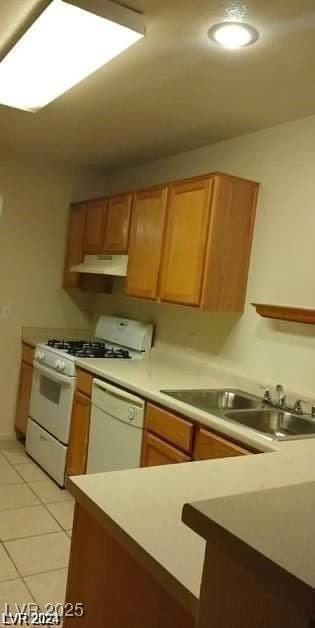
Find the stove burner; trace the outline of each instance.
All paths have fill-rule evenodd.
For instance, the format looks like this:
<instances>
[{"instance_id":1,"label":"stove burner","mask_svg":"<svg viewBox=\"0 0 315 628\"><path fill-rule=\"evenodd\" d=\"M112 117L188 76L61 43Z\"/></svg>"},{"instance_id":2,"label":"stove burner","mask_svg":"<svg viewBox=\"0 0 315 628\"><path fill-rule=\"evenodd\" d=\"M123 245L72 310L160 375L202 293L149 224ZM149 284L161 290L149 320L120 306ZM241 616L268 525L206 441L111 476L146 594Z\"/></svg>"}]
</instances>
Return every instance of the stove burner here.
<instances>
[{"instance_id":1,"label":"stove burner","mask_svg":"<svg viewBox=\"0 0 315 628\"><path fill-rule=\"evenodd\" d=\"M48 341L48 346L64 352L76 357L89 358L107 358L130 359L131 357L128 350L123 348L112 348L106 346L105 342L97 341L75 340L59 340L53 339Z\"/></svg>"}]
</instances>

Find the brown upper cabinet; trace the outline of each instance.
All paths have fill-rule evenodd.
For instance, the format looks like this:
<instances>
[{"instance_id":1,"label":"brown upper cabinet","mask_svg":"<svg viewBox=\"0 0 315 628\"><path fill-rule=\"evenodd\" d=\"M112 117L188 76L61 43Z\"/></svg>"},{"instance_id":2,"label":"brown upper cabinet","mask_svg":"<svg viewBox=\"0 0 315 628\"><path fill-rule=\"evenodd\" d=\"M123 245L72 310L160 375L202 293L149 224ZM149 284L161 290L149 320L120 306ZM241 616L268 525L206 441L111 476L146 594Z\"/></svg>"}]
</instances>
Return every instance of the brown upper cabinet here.
<instances>
[{"instance_id":1,"label":"brown upper cabinet","mask_svg":"<svg viewBox=\"0 0 315 628\"><path fill-rule=\"evenodd\" d=\"M96 254L104 251L105 232L107 219L108 200L103 198L104 199L96 199L87 202L87 208L84 241L84 252L88 254Z\"/></svg>"},{"instance_id":2,"label":"brown upper cabinet","mask_svg":"<svg viewBox=\"0 0 315 628\"><path fill-rule=\"evenodd\" d=\"M124 253L128 253L128 248L130 224L133 194L127 194L110 198L108 202L107 217L107 221L105 233L105 242L103 247L105 252Z\"/></svg>"},{"instance_id":3,"label":"brown upper cabinet","mask_svg":"<svg viewBox=\"0 0 315 628\"><path fill-rule=\"evenodd\" d=\"M204 276L201 297L201 307L213 311L242 312L244 308L256 212L257 199L259 184L251 181L218 173L213 179L213 191L210 206L210 215L208 239L205 252L205 259Z\"/></svg>"},{"instance_id":4,"label":"brown upper cabinet","mask_svg":"<svg viewBox=\"0 0 315 628\"><path fill-rule=\"evenodd\" d=\"M221 173L214 173L187 180L113 197L109 199L99 199L73 205L71 210L64 287L83 285L77 274L69 272L71 265L81 261L83 254L128 253L128 265L125 291L129 296L191 306L216 312L243 313L256 210L258 183Z\"/></svg>"},{"instance_id":5,"label":"brown upper cabinet","mask_svg":"<svg viewBox=\"0 0 315 628\"><path fill-rule=\"evenodd\" d=\"M167 192L167 187L159 187L138 192L135 194L132 214L126 287L126 293L131 296L140 297L150 299L156 299L158 295L159 275L163 243L166 214Z\"/></svg>"},{"instance_id":6,"label":"brown upper cabinet","mask_svg":"<svg viewBox=\"0 0 315 628\"><path fill-rule=\"evenodd\" d=\"M174 184L170 188L162 264L160 295L162 301L194 306L215 311L242 312L244 305L256 207L257 183L224 175L218 174L211 176Z\"/></svg>"},{"instance_id":7,"label":"brown upper cabinet","mask_svg":"<svg viewBox=\"0 0 315 628\"><path fill-rule=\"evenodd\" d=\"M75 272L71 272L71 266L81 263L83 256L83 246L86 215L86 203L75 203L71 205L69 218L67 246L64 271L63 287L68 288L72 288L79 287L80 283L80 274Z\"/></svg>"},{"instance_id":8,"label":"brown upper cabinet","mask_svg":"<svg viewBox=\"0 0 315 628\"><path fill-rule=\"evenodd\" d=\"M188 182L175 184L170 187L167 214L167 219L162 266L160 294L161 300L171 302L197 306L200 305L206 246L208 237L208 229L210 206L210 199L213 182L209 177L205 179L194 179Z\"/></svg>"}]
</instances>

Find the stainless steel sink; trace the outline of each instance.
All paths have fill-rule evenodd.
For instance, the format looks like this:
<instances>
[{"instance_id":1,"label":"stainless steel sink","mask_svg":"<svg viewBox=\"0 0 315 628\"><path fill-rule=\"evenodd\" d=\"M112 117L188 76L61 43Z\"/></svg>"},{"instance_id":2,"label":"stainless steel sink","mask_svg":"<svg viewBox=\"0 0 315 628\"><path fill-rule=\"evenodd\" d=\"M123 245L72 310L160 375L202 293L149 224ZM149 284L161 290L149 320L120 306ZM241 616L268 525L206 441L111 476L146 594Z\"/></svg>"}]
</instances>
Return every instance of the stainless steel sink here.
<instances>
[{"instance_id":1,"label":"stainless steel sink","mask_svg":"<svg viewBox=\"0 0 315 628\"><path fill-rule=\"evenodd\" d=\"M203 410L208 411L232 409L248 409L262 407L262 400L257 397L248 394L242 391L234 389L191 389L187 390L162 390L161 392L183 402Z\"/></svg>"},{"instance_id":2,"label":"stainless steel sink","mask_svg":"<svg viewBox=\"0 0 315 628\"><path fill-rule=\"evenodd\" d=\"M249 427L279 440L301 437L311 436L315 436L315 421L305 416L298 416L289 412L273 408L269 409L240 411L231 411L225 412L225 418L242 425Z\"/></svg>"},{"instance_id":3,"label":"stainless steel sink","mask_svg":"<svg viewBox=\"0 0 315 628\"><path fill-rule=\"evenodd\" d=\"M177 390L162 390L161 392L187 404L212 414L222 419L248 427L272 439L287 440L300 438L315 437L315 420L307 416L294 414L292 412L266 405L263 400L240 390L228 389L199 389Z\"/></svg>"}]
</instances>

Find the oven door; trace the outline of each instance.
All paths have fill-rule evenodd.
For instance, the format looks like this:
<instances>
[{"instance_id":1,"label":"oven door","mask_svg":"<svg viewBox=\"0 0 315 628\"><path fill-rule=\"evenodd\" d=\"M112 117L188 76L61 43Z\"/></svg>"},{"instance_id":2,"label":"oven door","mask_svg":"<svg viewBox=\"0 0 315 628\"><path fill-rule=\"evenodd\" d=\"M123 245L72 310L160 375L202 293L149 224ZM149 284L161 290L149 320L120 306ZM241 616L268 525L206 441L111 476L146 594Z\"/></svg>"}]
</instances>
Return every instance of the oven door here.
<instances>
[{"instance_id":1,"label":"oven door","mask_svg":"<svg viewBox=\"0 0 315 628\"><path fill-rule=\"evenodd\" d=\"M73 400L75 384L75 378L58 373L34 360L34 367L32 383L30 407L30 414L31 418L61 442L67 444L69 440L69 435Z\"/></svg>"}]
</instances>

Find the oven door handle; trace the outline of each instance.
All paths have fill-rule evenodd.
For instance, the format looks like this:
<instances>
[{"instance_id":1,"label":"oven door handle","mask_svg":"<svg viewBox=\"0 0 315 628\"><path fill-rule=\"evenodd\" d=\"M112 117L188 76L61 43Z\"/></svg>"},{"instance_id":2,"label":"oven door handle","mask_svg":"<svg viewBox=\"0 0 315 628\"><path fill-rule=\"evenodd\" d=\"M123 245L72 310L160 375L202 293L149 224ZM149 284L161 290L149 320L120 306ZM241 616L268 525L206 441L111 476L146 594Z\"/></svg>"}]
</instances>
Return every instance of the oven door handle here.
<instances>
[{"instance_id":1,"label":"oven door handle","mask_svg":"<svg viewBox=\"0 0 315 628\"><path fill-rule=\"evenodd\" d=\"M49 379L62 384L74 387L75 378L64 375L56 372L52 369L41 364L34 359L33 365L36 370L40 373L44 375Z\"/></svg>"}]
</instances>

